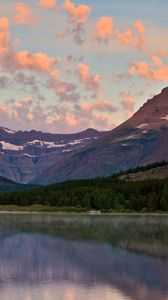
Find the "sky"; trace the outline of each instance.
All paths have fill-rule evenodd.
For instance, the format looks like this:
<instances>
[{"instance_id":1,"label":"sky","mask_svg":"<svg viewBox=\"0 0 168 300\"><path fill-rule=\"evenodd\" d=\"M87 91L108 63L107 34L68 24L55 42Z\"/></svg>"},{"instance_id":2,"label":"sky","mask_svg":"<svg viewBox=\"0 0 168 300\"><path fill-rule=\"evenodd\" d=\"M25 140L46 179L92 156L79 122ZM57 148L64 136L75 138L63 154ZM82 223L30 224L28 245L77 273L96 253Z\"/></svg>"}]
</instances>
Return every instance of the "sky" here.
<instances>
[{"instance_id":1,"label":"sky","mask_svg":"<svg viewBox=\"0 0 168 300\"><path fill-rule=\"evenodd\" d=\"M143 0L139 1L131 0L83 0L79 1L73 0L32 0L19 2L14 0L0 0L0 125L15 130L38 130L55 133L69 133L81 131L91 127L100 130L110 130L126 120L150 98L161 91L164 87L168 86L168 19L167 15L168 7L168 0Z\"/></svg>"}]
</instances>

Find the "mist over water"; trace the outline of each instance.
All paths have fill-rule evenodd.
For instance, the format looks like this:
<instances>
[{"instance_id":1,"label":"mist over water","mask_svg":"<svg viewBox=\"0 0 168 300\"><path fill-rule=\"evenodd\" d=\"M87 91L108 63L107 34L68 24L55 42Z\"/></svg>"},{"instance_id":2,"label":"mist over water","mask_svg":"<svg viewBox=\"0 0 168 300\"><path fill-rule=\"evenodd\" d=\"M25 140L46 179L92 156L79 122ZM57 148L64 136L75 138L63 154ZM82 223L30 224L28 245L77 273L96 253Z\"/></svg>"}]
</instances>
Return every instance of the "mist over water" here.
<instances>
[{"instance_id":1,"label":"mist over water","mask_svg":"<svg viewBox=\"0 0 168 300\"><path fill-rule=\"evenodd\" d=\"M164 216L133 217L119 216L95 216L40 214L0 214L0 300L85 300L98 299L129 300L168 300L168 218Z\"/></svg>"}]
</instances>

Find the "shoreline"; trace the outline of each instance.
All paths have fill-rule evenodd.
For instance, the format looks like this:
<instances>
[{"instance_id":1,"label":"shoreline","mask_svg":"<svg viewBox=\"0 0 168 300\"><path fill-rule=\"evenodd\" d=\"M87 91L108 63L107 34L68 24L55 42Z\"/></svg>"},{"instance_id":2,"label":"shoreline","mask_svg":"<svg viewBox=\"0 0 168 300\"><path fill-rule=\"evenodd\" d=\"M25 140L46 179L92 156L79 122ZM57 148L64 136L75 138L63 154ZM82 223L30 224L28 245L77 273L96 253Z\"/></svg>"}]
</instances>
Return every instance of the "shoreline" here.
<instances>
[{"instance_id":1,"label":"shoreline","mask_svg":"<svg viewBox=\"0 0 168 300\"><path fill-rule=\"evenodd\" d=\"M0 214L6 213L11 214L9 213L28 214L34 213L40 214L38 213L51 214L64 214L69 215L73 214L78 215L97 216L148 216L167 216L168 218L168 212L166 211L147 212L135 211L122 211L106 212L94 211L94 212L71 207L63 208L44 206L38 205L28 206L20 207L22 206L8 205L2 206L4 205L0 206Z\"/></svg>"}]
</instances>

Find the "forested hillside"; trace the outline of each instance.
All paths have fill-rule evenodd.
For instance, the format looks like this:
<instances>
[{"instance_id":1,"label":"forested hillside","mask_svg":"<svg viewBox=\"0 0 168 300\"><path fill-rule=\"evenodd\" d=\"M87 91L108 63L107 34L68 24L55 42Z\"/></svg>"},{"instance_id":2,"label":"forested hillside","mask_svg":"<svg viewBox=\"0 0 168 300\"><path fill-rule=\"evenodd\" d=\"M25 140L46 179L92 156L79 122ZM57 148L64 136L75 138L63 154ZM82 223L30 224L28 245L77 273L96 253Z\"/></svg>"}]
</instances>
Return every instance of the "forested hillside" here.
<instances>
[{"instance_id":1,"label":"forested hillside","mask_svg":"<svg viewBox=\"0 0 168 300\"><path fill-rule=\"evenodd\" d=\"M104 211L141 211L145 212L156 211L168 211L168 179L156 180L148 180L136 182L132 182L122 181L117 178L111 177L107 178L100 178L88 180L72 181L24 191L20 192L0 194L0 205L8 205L29 206L37 204L65 209L74 207L73 208L79 210L90 210L92 209Z\"/></svg>"}]
</instances>

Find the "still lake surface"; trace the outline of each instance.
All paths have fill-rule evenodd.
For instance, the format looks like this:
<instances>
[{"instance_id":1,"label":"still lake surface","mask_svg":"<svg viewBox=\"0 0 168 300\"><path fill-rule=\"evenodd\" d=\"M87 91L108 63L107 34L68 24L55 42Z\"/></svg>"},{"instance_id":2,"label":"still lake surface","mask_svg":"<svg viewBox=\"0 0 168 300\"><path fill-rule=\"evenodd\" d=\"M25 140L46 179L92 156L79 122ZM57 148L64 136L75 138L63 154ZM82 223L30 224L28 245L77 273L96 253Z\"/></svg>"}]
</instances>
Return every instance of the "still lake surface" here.
<instances>
[{"instance_id":1,"label":"still lake surface","mask_svg":"<svg viewBox=\"0 0 168 300\"><path fill-rule=\"evenodd\" d=\"M151 300L168 300L168 216L97 216L54 214L0 213L0 300Z\"/></svg>"}]
</instances>

